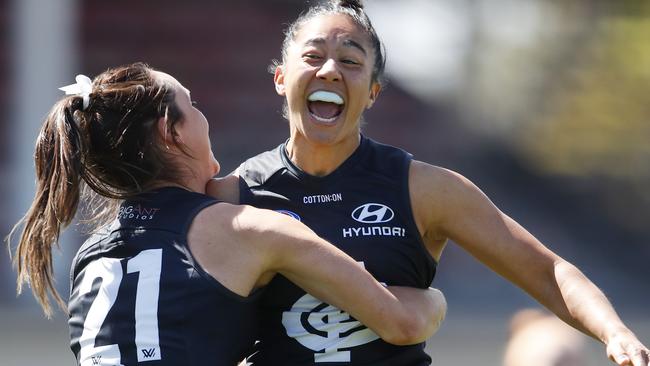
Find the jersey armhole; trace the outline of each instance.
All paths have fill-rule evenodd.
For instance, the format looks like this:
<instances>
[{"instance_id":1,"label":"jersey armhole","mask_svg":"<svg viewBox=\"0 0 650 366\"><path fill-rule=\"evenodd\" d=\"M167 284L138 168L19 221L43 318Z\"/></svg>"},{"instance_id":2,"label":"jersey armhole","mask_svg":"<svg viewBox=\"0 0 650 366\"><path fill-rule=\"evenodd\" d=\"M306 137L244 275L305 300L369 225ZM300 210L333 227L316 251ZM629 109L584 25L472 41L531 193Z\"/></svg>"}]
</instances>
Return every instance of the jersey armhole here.
<instances>
[{"instance_id":1,"label":"jersey armhole","mask_svg":"<svg viewBox=\"0 0 650 366\"><path fill-rule=\"evenodd\" d=\"M225 296L242 303L248 303L257 301L259 299L264 288L255 289L247 296L243 296L236 293L225 286L205 270L203 268L197 261L186 244L183 249L192 267L197 273L202 278L212 285L213 288Z\"/></svg>"},{"instance_id":2,"label":"jersey armhole","mask_svg":"<svg viewBox=\"0 0 650 366\"><path fill-rule=\"evenodd\" d=\"M191 226L193 221L200 212L208 207L218 203L223 202L215 199L209 199L197 205L188 212L187 218L181 229L187 235Z\"/></svg>"},{"instance_id":3,"label":"jersey armhole","mask_svg":"<svg viewBox=\"0 0 650 366\"><path fill-rule=\"evenodd\" d=\"M409 225L415 234L415 236L427 260L434 268L437 267L438 262L427 249L416 222L411 201L409 180L411 165L413 161L413 156L409 153L405 153L404 161L405 160L404 168L405 166L405 171L402 175L403 178L401 183L403 188L402 189L404 202L406 202L408 214ZM434 281L432 277L430 281Z\"/></svg>"},{"instance_id":4,"label":"jersey armhole","mask_svg":"<svg viewBox=\"0 0 650 366\"><path fill-rule=\"evenodd\" d=\"M195 217L203 210L209 207L222 202L218 200L210 200L198 205L191 211L185 224L184 233L185 231L184 245L182 245L182 249L187 259L189 260L192 267L201 277L214 286L216 290L229 297L237 301L244 302L252 302L258 299L263 289L258 289L254 290L247 296L243 296L238 294L226 287L204 269L197 260L189 248L189 243L187 237L191 225Z\"/></svg>"}]
</instances>

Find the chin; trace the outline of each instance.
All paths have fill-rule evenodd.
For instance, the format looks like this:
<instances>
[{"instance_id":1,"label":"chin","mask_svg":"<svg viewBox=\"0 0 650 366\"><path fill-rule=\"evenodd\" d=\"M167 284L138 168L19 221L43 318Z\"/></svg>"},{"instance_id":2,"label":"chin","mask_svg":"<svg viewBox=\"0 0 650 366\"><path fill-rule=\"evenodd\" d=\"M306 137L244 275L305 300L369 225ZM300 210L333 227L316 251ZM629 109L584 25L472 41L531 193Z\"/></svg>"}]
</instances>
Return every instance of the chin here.
<instances>
[{"instance_id":1,"label":"chin","mask_svg":"<svg viewBox=\"0 0 650 366\"><path fill-rule=\"evenodd\" d=\"M307 135L307 139L313 144L318 145L332 145L338 142L339 138L338 139L338 134L329 132L313 132Z\"/></svg>"},{"instance_id":2,"label":"chin","mask_svg":"<svg viewBox=\"0 0 650 366\"><path fill-rule=\"evenodd\" d=\"M211 173L212 171L211 177L216 176L220 171L220 165L218 161L216 159L213 154L211 154L210 159L211 164L210 169Z\"/></svg>"}]
</instances>

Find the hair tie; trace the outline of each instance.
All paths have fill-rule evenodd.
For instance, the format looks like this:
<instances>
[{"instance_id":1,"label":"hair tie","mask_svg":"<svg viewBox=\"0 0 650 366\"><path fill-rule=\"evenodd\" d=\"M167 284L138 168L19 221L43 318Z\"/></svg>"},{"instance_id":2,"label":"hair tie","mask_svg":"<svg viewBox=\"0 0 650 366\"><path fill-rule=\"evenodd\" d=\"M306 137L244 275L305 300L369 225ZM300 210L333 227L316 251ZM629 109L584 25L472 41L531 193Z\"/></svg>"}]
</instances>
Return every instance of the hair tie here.
<instances>
[{"instance_id":1,"label":"hair tie","mask_svg":"<svg viewBox=\"0 0 650 366\"><path fill-rule=\"evenodd\" d=\"M80 74L75 77L76 83L61 87L58 89L64 91L68 95L74 95L79 96L83 98L83 106L82 111L88 108L90 100L90 94L92 91L92 80L88 77L84 75Z\"/></svg>"}]
</instances>

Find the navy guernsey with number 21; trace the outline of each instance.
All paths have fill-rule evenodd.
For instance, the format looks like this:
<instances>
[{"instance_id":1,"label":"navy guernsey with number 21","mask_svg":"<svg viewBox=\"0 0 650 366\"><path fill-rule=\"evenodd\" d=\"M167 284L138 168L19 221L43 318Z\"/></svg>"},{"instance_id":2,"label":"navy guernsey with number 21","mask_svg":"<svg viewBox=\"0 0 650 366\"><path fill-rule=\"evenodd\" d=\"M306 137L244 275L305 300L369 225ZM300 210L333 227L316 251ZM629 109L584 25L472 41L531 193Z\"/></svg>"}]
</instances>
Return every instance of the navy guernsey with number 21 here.
<instances>
[{"instance_id":1,"label":"navy guernsey with number 21","mask_svg":"<svg viewBox=\"0 0 650 366\"><path fill-rule=\"evenodd\" d=\"M429 287L435 275L436 263L423 245L412 214L408 185L408 172L411 155L391 146L380 144L362 136L360 145L344 163L329 175L317 178L303 172L291 162L286 153L285 144L248 160L239 167L241 203L274 210L287 214L300 221L358 261L381 282L386 284L424 288ZM346 313L316 299L288 281L284 276L277 275L262 294L260 341L256 345L256 352L247 360L255 366L354 365L392 366L422 366L431 364L431 358L424 352L424 343L410 346L394 346L383 341L374 333Z\"/></svg>"},{"instance_id":2,"label":"navy guernsey with number 21","mask_svg":"<svg viewBox=\"0 0 650 366\"><path fill-rule=\"evenodd\" d=\"M244 298L228 290L202 269L190 252L187 243L187 234L194 217L203 209L218 202L212 198L179 188L170 187L144 194L123 203L120 208L119 217L110 225L88 239L78 252L73 262L71 292L69 303L71 346L80 366L119 365L173 366L182 365L236 365L249 351L253 343L257 322L257 294Z\"/></svg>"}]
</instances>

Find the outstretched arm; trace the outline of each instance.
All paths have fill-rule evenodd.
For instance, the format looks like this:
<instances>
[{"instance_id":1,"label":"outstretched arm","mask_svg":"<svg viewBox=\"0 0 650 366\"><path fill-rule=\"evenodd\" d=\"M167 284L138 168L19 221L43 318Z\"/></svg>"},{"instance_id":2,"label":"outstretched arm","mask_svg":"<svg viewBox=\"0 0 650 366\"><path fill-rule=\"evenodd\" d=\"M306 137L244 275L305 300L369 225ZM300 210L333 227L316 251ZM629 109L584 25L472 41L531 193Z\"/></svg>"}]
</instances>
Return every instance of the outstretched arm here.
<instances>
[{"instance_id":1,"label":"outstretched arm","mask_svg":"<svg viewBox=\"0 0 650 366\"><path fill-rule=\"evenodd\" d=\"M608 356L620 365L648 366L650 352L623 323L603 293L575 267L548 249L520 225L496 208L490 200L474 185L459 174L419 162L413 162L410 175L414 210L426 237L445 237L451 239L493 270L520 287L570 325L606 344Z\"/></svg>"},{"instance_id":2,"label":"outstretched arm","mask_svg":"<svg viewBox=\"0 0 650 366\"><path fill-rule=\"evenodd\" d=\"M601 341L607 345L607 354L610 359L620 365L640 365L645 366L650 365L650 352L623 323L606 297L585 275L574 266L564 260L556 264L554 268L559 289L566 304L568 313L575 321L570 324Z\"/></svg>"},{"instance_id":3,"label":"outstretched arm","mask_svg":"<svg viewBox=\"0 0 650 366\"><path fill-rule=\"evenodd\" d=\"M280 273L309 293L325 302L344 310L374 331L387 342L399 345L420 343L432 335L438 328L446 313L446 302L441 292L434 289L418 289L394 287L387 289L376 281L371 275L349 256L319 237L303 224L287 216L270 211L246 207L237 218L238 230L246 242L253 243L258 253L263 253L264 265L268 271Z\"/></svg>"}]
</instances>

